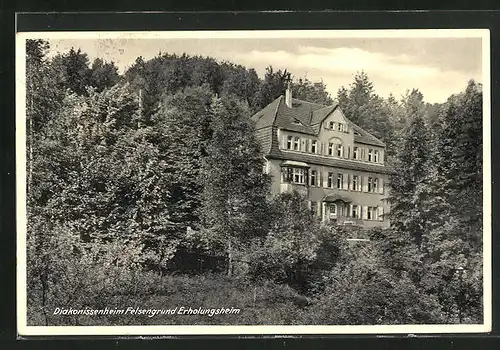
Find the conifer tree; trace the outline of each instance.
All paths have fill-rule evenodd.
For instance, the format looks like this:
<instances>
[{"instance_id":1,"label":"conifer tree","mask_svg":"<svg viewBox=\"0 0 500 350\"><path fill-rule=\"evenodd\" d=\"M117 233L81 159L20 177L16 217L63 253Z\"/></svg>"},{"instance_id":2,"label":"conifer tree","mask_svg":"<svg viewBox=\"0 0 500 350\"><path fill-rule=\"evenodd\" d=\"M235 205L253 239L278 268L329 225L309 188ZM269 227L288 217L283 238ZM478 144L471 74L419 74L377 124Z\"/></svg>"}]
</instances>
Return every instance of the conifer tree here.
<instances>
[{"instance_id":1,"label":"conifer tree","mask_svg":"<svg viewBox=\"0 0 500 350\"><path fill-rule=\"evenodd\" d=\"M405 107L406 116L411 122L403 131L394 162L393 171L390 180L390 199L391 207L390 216L392 225L399 230L410 234L414 239L417 245L420 245L428 223L428 215L425 207L430 195L428 174L430 169L428 144L429 138L422 114L423 103L422 99L416 98L408 101Z\"/></svg>"}]
</instances>

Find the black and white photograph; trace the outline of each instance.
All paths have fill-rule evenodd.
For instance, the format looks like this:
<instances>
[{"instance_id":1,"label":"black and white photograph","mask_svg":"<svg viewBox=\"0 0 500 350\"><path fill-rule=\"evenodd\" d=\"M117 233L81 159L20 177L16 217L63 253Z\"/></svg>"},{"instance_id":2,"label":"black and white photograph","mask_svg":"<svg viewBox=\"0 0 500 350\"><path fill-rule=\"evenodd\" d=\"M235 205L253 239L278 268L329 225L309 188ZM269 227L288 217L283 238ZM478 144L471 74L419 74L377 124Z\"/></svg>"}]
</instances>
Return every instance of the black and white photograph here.
<instances>
[{"instance_id":1,"label":"black and white photograph","mask_svg":"<svg viewBox=\"0 0 500 350\"><path fill-rule=\"evenodd\" d=\"M21 335L137 334L179 335L188 334L335 334L488 332L491 328L491 258L490 77L489 30L329 30L114 32L18 32L16 39L17 294L18 330Z\"/></svg>"}]
</instances>

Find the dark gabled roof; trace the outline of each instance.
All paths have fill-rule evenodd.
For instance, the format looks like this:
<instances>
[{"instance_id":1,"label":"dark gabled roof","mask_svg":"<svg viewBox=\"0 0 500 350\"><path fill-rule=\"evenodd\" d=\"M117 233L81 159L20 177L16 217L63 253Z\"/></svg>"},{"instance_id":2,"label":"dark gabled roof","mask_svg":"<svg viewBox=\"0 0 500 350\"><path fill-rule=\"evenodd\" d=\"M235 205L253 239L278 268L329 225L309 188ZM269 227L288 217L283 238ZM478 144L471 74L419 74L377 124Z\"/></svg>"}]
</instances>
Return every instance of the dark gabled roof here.
<instances>
[{"instance_id":1,"label":"dark gabled roof","mask_svg":"<svg viewBox=\"0 0 500 350\"><path fill-rule=\"evenodd\" d=\"M354 136L354 141L360 143L371 145L375 145L383 147L385 146L385 144L374 136L357 125L351 122L350 123L355 131Z\"/></svg>"},{"instance_id":2,"label":"dark gabled roof","mask_svg":"<svg viewBox=\"0 0 500 350\"><path fill-rule=\"evenodd\" d=\"M271 126L275 123L275 119L277 114L277 108L281 101L284 96L280 96L273 101L269 104L263 109L252 116L252 120L255 122L255 126L256 130L267 127Z\"/></svg>"},{"instance_id":3,"label":"dark gabled roof","mask_svg":"<svg viewBox=\"0 0 500 350\"><path fill-rule=\"evenodd\" d=\"M260 133L268 135L264 137L271 137L269 128L274 126L283 129L311 135L318 135L321 123L325 118L338 108L338 104L326 106L297 99L292 99L292 108L289 108L285 103L283 96L279 96L263 109L252 116L257 131L266 127L268 133L262 132ZM357 125L348 120L349 123L356 132L354 136L354 141L356 142L384 147L384 143ZM267 147L266 142L271 143L271 140L264 140L263 144ZM263 147L264 151L269 148Z\"/></svg>"}]
</instances>

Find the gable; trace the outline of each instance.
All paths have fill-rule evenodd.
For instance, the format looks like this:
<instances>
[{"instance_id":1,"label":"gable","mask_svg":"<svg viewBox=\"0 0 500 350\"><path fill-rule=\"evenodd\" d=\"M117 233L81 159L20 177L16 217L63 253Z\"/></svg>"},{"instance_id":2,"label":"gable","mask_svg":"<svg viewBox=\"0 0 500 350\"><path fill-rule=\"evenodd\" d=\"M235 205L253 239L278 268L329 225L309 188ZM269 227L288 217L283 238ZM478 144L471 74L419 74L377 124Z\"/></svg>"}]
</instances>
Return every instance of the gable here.
<instances>
[{"instance_id":1,"label":"gable","mask_svg":"<svg viewBox=\"0 0 500 350\"><path fill-rule=\"evenodd\" d=\"M339 122L340 123L347 127L349 126L349 122L348 120L343 113L340 108L337 108L334 110L328 115L324 119L321 126L324 128L330 128L330 125L334 125L336 130Z\"/></svg>"}]
</instances>

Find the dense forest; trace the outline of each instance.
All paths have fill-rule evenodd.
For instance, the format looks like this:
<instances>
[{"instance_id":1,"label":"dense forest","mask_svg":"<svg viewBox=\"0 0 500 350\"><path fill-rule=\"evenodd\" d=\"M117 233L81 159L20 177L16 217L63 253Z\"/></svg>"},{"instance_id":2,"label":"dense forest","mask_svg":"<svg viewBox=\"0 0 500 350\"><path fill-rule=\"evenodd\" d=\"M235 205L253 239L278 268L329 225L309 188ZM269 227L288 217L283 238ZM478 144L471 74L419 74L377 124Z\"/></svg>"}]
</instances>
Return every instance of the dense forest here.
<instances>
[{"instance_id":1,"label":"dense forest","mask_svg":"<svg viewBox=\"0 0 500 350\"><path fill-rule=\"evenodd\" d=\"M295 77L289 70L268 67L263 79L252 69L206 57L162 53L148 61L140 57L121 75L114 63L96 59L92 62L79 48L48 58L49 44L42 40L27 40L27 200L28 220L27 241L28 325L221 324L405 324L482 323L482 85L471 80L462 91L441 104L427 104L421 91L409 88L402 98L378 96L367 72L357 72L351 85L339 88L337 96L331 97L323 83ZM300 194L283 194L270 199L268 188L270 180L262 171L263 161L250 116L283 93L289 81L295 98L326 104L338 102L348 118L384 141L388 148L387 161L393 171L390 180L391 228L366 230L370 242L351 242L349 228L322 225L312 214ZM201 316L54 316L55 307L79 309L125 308L131 306L152 308L185 307L234 307L243 310L239 315Z\"/></svg>"}]
</instances>

